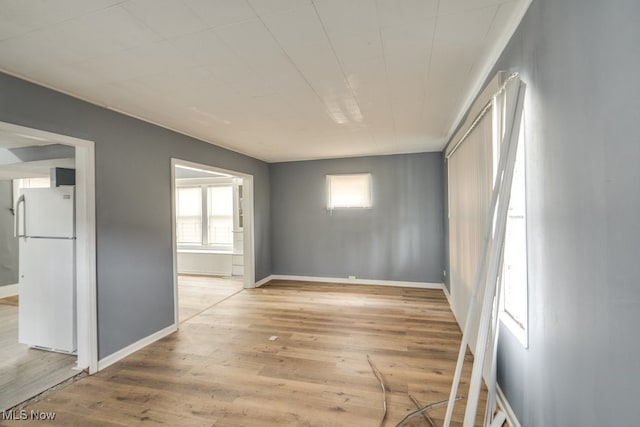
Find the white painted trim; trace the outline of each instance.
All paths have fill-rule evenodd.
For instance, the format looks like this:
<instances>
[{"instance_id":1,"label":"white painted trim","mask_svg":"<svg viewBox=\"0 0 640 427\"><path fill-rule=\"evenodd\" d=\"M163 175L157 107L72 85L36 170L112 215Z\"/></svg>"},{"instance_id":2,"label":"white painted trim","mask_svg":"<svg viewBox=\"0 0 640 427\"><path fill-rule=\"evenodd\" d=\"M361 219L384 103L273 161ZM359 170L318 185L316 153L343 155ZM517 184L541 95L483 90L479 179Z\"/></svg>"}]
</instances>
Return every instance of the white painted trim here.
<instances>
[{"instance_id":1,"label":"white painted trim","mask_svg":"<svg viewBox=\"0 0 640 427\"><path fill-rule=\"evenodd\" d=\"M76 267L77 287L76 291L78 347L78 367L82 369L89 368L89 373L95 373L98 369L97 307L96 260L95 187L95 148L93 142L88 141L75 146L76 162Z\"/></svg>"},{"instance_id":2,"label":"white painted trim","mask_svg":"<svg viewBox=\"0 0 640 427\"><path fill-rule=\"evenodd\" d=\"M523 0L520 4L520 8L515 12L518 19L514 19L508 26L502 37L494 44L494 48L489 54L485 56L485 61L477 78L471 86L471 90L469 91L466 99L459 109L459 114L453 122L445 140L448 145L450 143L454 133L465 116L471 109L477 96L480 92L484 83L487 79L493 68L496 64L500 56L513 36L525 15L532 1L533 0Z\"/></svg>"},{"instance_id":3,"label":"white painted trim","mask_svg":"<svg viewBox=\"0 0 640 427\"><path fill-rule=\"evenodd\" d=\"M510 427L522 427L507 399L498 383L496 390L497 390L497 402L499 407L503 410L507 417L507 421Z\"/></svg>"},{"instance_id":4,"label":"white painted trim","mask_svg":"<svg viewBox=\"0 0 640 427\"><path fill-rule=\"evenodd\" d=\"M108 367L130 355L143 348L177 331L178 329L176 325L171 325L123 348L102 359L98 363L98 370L102 370Z\"/></svg>"},{"instance_id":5,"label":"white painted trim","mask_svg":"<svg viewBox=\"0 0 640 427\"><path fill-rule=\"evenodd\" d=\"M511 317L508 313L504 311L504 306L502 306L499 315L499 319L501 323L522 345L526 350L529 346L528 341L528 332L527 328L524 328Z\"/></svg>"},{"instance_id":6,"label":"white painted trim","mask_svg":"<svg viewBox=\"0 0 640 427\"><path fill-rule=\"evenodd\" d=\"M442 290L445 286L441 283L416 282L402 281L394 281L382 280L360 279L338 278L306 276L285 275L271 275L268 280L280 280L297 281L346 284L371 285L416 288L431 289L438 289Z\"/></svg>"},{"instance_id":7,"label":"white painted trim","mask_svg":"<svg viewBox=\"0 0 640 427\"><path fill-rule=\"evenodd\" d=\"M19 291L18 284L13 284L9 285L6 285L0 286L0 298L4 298L18 295Z\"/></svg>"},{"instance_id":8,"label":"white painted trim","mask_svg":"<svg viewBox=\"0 0 640 427\"><path fill-rule=\"evenodd\" d=\"M443 288L443 293L444 293L447 300L449 304L450 307L451 305L451 296L445 284L443 282L442 290Z\"/></svg>"},{"instance_id":9,"label":"white painted trim","mask_svg":"<svg viewBox=\"0 0 640 427\"><path fill-rule=\"evenodd\" d=\"M172 257L173 279L174 318L174 325L178 330L179 320L179 303L178 280L178 274L177 252L178 254L176 231L176 220L177 216L176 205L176 196L175 192L176 186L176 181L175 172L177 160L173 158L171 160L171 169L170 173L171 179L171 219L172 241Z\"/></svg>"},{"instance_id":10,"label":"white painted trim","mask_svg":"<svg viewBox=\"0 0 640 427\"><path fill-rule=\"evenodd\" d=\"M89 373L95 373L98 369L97 294L96 273L95 200L95 142L4 122L0 122L0 130L7 133L27 135L45 141L73 146L76 150L76 268L77 285L76 298L77 303L78 359L77 366L81 369L89 368Z\"/></svg>"},{"instance_id":11,"label":"white painted trim","mask_svg":"<svg viewBox=\"0 0 640 427\"><path fill-rule=\"evenodd\" d=\"M243 278L244 288L251 288L255 287L255 249L254 204L254 183L252 175L241 175L243 179L242 183L243 187L244 216L243 221L243 266L244 270ZM245 232L247 229L249 232Z\"/></svg>"},{"instance_id":12,"label":"white painted trim","mask_svg":"<svg viewBox=\"0 0 640 427\"><path fill-rule=\"evenodd\" d=\"M172 178L171 186L172 202L172 209L173 247L174 258L176 258L177 248L175 229L175 220L176 216L175 207L175 168L176 164L202 170L209 171L216 173L222 173L237 177L242 178L245 204L244 217L243 249L244 267L243 284L244 288L253 288L255 285L255 271L254 236L255 232L254 227L254 194L253 175L237 171L175 158L171 158ZM174 294L177 294L177 259L174 259Z\"/></svg>"},{"instance_id":13,"label":"white painted trim","mask_svg":"<svg viewBox=\"0 0 640 427\"><path fill-rule=\"evenodd\" d=\"M260 287L269 282L272 280L273 280L273 276L271 275L264 278L257 282L255 282L254 287L256 288Z\"/></svg>"},{"instance_id":14,"label":"white painted trim","mask_svg":"<svg viewBox=\"0 0 640 427\"><path fill-rule=\"evenodd\" d=\"M484 114L491 113L491 108L493 108L493 98L500 90L508 79L510 74L505 71L498 71L481 93L478 94L469 110L464 121L456 133L451 137L444 150L445 159L448 160L464 141L465 138L481 118Z\"/></svg>"},{"instance_id":15,"label":"white painted trim","mask_svg":"<svg viewBox=\"0 0 640 427\"><path fill-rule=\"evenodd\" d=\"M231 270L227 271L210 271L204 272L201 270L196 270L185 269L178 271L178 275L200 276L207 277L228 277L232 276Z\"/></svg>"},{"instance_id":16,"label":"white painted trim","mask_svg":"<svg viewBox=\"0 0 640 427\"><path fill-rule=\"evenodd\" d=\"M452 297L450 293L447 289L443 283L443 291L448 302L450 308L455 320L459 327L461 332L464 328L464 326L456 314L457 313L453 310L452 301Z\"/></svg>"}]
</instances>

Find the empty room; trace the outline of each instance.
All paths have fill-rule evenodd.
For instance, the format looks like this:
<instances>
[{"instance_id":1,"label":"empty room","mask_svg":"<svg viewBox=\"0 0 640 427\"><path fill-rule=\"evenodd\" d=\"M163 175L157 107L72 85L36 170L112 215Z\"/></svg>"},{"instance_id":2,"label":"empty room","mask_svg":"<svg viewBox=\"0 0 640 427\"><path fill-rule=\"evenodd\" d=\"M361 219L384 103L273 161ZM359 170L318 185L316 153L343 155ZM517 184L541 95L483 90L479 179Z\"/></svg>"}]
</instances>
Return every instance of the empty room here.
<instances>
[{"instance_id":1,"label":"empty room","mask_svg":"<svg viewBox=\"0 0 640 427\"><path fill-rule=\"evenodd\" d=\"M0 2L0 425L118 426L141 425L210 426L635 426L639 418L640 344L636 330L640 320L640 221L640 143L632 130L640 118L638 0L24 0L4 0Z\"/></svg>"}]
</instances>

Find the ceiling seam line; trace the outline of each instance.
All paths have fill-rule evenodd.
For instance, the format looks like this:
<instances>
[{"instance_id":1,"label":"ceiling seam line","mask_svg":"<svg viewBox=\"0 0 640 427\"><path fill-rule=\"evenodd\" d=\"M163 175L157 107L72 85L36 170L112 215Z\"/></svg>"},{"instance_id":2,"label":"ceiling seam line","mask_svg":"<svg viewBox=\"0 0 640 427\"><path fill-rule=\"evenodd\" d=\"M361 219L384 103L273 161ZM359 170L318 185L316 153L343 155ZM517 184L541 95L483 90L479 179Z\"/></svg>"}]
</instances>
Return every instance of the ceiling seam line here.
<instances>
[{"instance_id":1,"label":"ceiling seam line","mask_svg":"<svg viewBox=\"0 0 640 427\"><path fill-rule=\"evenodd\" d=\"M97 9L85 12L81 14L44 25L30 30L24 33L8 37L0 40L2 42L22 37L40 31L71 21L90 15L98 13L105 10L121 6L122 4L127 2L129 0L122 0L117 3Z\"/></svg>"},{"instance_id":2,"label":"ceiling seam line","mask_svg":"<svg viewBox=\"0 0 640 427\"><path fill-rule=\"evenodd\" d=\"M269 34L278 46L286 58L292 66L315 95L318 99L328 115L330 113L325 104L321 96L298 67L272 32L268 27L260 15L258 14L250 3L247 3L248 5L256 15L256 16L265 29Z\"/></svg>"},{"instance_id":3,"label":"ceiling seam line","mask_svg":"<svg viewBox=\"0 0 640 427\"><path fill-rule=\"evenodd\" d=\"M431 40L431 44L429 54L427 61L427 67L425 71L425 86L423 94L421 115L424 116L426 105L427 94L432 61L437 29L438 25L441 0L438 0L436 7L435 15L435 19L433 28Z\"/></svg>"},{"instance_id":4,"label":"ceiling seam line","mask_svg":"<svg viewBox=\"0 0 640 427\"><path fill-rule=\"evenodd\" d=\"M391 99L391 86L389 76L385 45L384 40L382 33L382 27L380 24L378 4L376 1L376 18L378 25L378 34L380 41L383 55L382 59L384 64L386 84L387 84L387 101L390 107L391 111L391 118L393 129L393 133L397 141L399 137L397 130L394 105Z\"/></svg>"},{"instance_id":5,"label":"ceiling seam line","mask_svg":"<svg viewBox=\"0 0 640 427\"><path fill-rule=\"evenodd\" d=\"M330 37L327 31L323 21L316 7L315 0L311 0L312 5L316 16L323 30L325 36L335 58L343 78L353 97L355 101L358 108L360 114L364 119L358 98L345 73L344 68L336 52ZM371 130L367 122L365 120L365 125L367 129L367 132L374 142L376 141L375 137L371 134Z\"/></svg>"}]
</instances>

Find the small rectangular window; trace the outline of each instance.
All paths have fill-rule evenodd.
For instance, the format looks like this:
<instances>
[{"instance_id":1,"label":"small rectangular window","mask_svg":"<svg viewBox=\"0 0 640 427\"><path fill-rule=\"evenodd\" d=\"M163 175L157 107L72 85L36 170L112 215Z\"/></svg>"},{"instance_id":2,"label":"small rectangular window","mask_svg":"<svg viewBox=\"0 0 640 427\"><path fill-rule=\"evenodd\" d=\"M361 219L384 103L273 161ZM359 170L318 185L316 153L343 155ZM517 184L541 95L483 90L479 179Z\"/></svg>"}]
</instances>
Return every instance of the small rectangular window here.
<instances>
[{"instance_id":1,"label":"small rectangular window","mask_svg":"<svg viewBox=\"0 0 640 427\"><path fill-rule=\"evenodd\" d=\"M501 318L503 322L521 342L524 346L528 347L528 295L527 260L526 211L526 195L524 149L524 123L521 123L519 139L516 156L506 228L503 268L502 314Z\"/></svg>"},{"instance_id":2,"label":"small rectangular window","mask_svg":"<svg viewBox=\"0 0 640 427\"><path fill-rule=\"evenodd\" d=\"M327 209L331 210L342 208L371 208L372 204L371 179L371 174L366 173L362 174L336 175L326 175L327 195Z\"/></svg>"}]
</instances>

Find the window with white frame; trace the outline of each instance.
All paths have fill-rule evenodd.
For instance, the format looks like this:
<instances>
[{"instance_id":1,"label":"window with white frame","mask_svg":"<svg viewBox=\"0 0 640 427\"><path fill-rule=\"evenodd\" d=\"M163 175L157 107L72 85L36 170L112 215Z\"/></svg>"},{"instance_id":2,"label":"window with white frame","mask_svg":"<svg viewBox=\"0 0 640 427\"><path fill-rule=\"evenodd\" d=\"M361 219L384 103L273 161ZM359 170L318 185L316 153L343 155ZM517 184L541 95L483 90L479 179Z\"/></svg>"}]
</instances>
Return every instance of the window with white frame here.
<instances>
[{"instance_id":1,"label":"window with white frame","mask_svg":"<svg viewBox=\"0 0 640 427\"><path fill-rule=\"evenodd\" d=\"M331 210L343 208L372 208L372 181L370 172L360 174L326 175L327 199L327 209Z\"/></svg>"},{"instance_id":2,"label":"window with white frame","mask_svg":"<svg viewBox=\"0 0 640 427\"><path fill-rule=\"evenodd\" d=\"M501 318L503 322L525 346L528 346L528 289L527 256L526 209L526 196L524 149L524 126L521 122L519 139L516 156L506 229L502 278L503 287L502 292L502 309Z\"/></svg>"},{"instance_id":3,"label":"window with white frame","mask_svg":"<svg viewBox=\"0 0 640 427\"><path fill-rule=\"evenodd\" d=\"M231 246L233 242L233 188L230 186L211 186L207 187L208 222L207 227L209 244L224 246L226 245Z\"/></svg>"},{"instance_id":4,"label":"window with white frame","mask_svg":"<svg viewBox=\"0 0 640 427\"><path fill-rule=\"evenodd\" d=\"M210 184L198 185L190 185L186 184L176 187L176 236L178 245L182 247L199 247L203 249L231 251L233 247L233 188L231 184L225 185Z\"/></svg>"},{"instance_id":5,"label":"window with white frame","mask_svg":"<svg viewBox=\"0 0 640 427\"><path fill-rule=\"evenodd\" d=\"M199 187L178 187L176 190L176 210L177 224L176 231L178 244L202 245L203 241L202 234L202 189Z\"/></svg>"}]
</instances>

